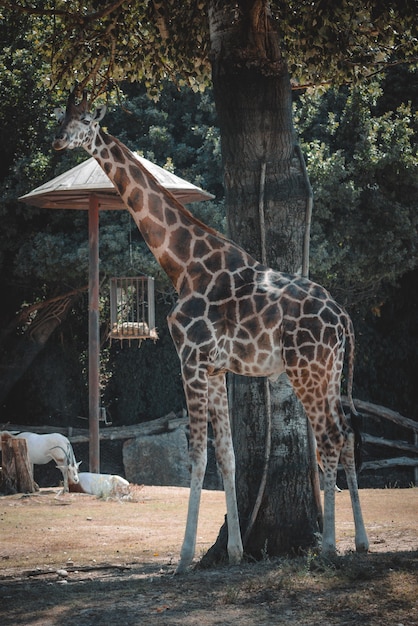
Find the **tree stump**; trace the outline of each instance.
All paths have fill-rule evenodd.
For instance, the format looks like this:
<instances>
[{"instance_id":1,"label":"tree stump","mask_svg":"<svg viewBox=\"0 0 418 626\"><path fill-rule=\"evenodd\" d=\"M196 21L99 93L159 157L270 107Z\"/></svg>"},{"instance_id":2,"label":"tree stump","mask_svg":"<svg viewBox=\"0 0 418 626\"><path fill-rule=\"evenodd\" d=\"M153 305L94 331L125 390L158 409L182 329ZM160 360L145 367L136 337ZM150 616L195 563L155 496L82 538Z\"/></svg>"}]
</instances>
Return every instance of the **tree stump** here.
<instances>
[{"instance_id":1,"label":"tree stump","mask_svg":"<svg viewBox=\"0 0 418 626\"><path fill-rule=\"evenodd\" d=\"M2 471L0 487L1 492L6 495L17 493L33 493L39 489L33 478L31 465L29 461L26 440L14 437L8 433L2 433L1 438L2 462Z\"/></svg>"}]
</instances>

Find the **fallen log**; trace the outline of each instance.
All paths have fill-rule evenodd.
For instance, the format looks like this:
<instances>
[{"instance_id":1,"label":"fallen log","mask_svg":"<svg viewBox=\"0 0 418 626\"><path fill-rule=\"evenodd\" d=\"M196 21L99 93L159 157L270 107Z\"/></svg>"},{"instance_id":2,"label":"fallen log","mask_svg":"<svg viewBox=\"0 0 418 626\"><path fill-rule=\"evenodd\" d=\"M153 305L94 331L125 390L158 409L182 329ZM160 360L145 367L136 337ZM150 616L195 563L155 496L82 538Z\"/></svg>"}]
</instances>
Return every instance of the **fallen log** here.
<instances>
[{"instance_id":1,"label":"fallen log","mask_svg":"<svg viewBox=\"0 0 418 626\"><path fill-rule=\"evenodd\" d=\"M396 440L391 440L385 439L381 437L376 437L363 432L362 437L363 443L368 443L374 445L393 448L413 453L418 455L418 446L404 441Z\"/></svg>"},{"instance_id":2,"label":"fallen log","mask_svg":"<svg viewBox=\"0 0 418 626\"><path fill-rule=\"evenodd\" d=\"M181 426L189 424L187 416L180 416L173 411L165 416L149 421L127 426L113 427L108 427L100 429L99 435L101 440L115 440L126 439L172 431ZM1 425L0 430L7 430L11 432L20 432L29 430L38 434L44 434L54 432L60 433L68 437L71 443L85 443L89 442L89 429L68 428L45 426L33 426L13 424L8 424Z\"/></svg>"},{"instance_id":3,"label":"fallen log","mask_svg":"<svg viewBox=\"0 0 418 626\"><path fill-rule=\"evenodd\" d=\"M367 470L371 470L396 467L418 467L418 458L402 457L390 459L384 459L373 461L366 461L362 463L361 471Z\"/></svg>"},{"instance_id":4,"label":"fallen log","mask_svg":"<svg viewBox=\"0 0 418 626\"><path fill-rule=\"evenodd\" d=\"M144 422L136 425L102 429L99 433L100 441L113 440L123 440L168 432L175 430L181 426L188 424L188 417L178 417L175 413L171 413L166 416L148 422ZM70 443L84 443L89 441L88 431L86 434L69 436Z\"/></svg>"},{"instance_id":5,"label":"fallen log","mask_svg":"<svg viewBox=\"0 0 418 626\"><path fill-rule=\"evenodd\" d=\"M418 422L404 416L397 412L382 406L373 404L362 400L354 399L354 406L361 412L363 412L375 417L387 419L405 428L410 429L418 433ZM342 400L344 405L348 406L348 398L343 395Z\"/></svg>"}]
</instances>

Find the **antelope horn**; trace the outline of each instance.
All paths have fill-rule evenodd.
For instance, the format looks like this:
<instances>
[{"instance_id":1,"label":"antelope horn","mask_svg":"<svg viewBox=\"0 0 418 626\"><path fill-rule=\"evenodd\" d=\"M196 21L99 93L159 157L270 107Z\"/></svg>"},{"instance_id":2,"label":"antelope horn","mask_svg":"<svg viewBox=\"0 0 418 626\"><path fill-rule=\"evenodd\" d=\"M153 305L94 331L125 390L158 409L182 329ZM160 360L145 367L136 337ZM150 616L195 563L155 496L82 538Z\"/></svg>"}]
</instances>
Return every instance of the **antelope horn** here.
<instances>
[{"instance_id":1,"label":"antelope horn","mask_svg":"<svg viewBox=\"0 0 418 626\"><path fill-rule=\"evenodd\" d=\"M52 446L50 449L50 450L57 449L57 448L62 450L65 453L63 454L67 454L67 453L63 446L57 445L56 446Z\"/></svg>"},{"instance_id":2,"label":"antelope horn","mask_svg":"<svg viewBox=\"0 0 418 626\"><path fill-rule=\"evenodd\" d=\"M70 443L68 443L67 446L67 453L66 451L67 461L68 465L76 465L76 461L73 450Z\"/></svg>"},{"instance_id":3,"label":"antelope horn","mask_svg":"<svg viewBox=\"0 0 418 626\"><path fill-rule=\"evenodd\" d=\"M57 448L61 450L64 454L66 458L67 462L68 465L70 460L69 457L68 447L66 451L62 446L58 445L51 447L50 450L57 449Z\"/></svg>"}]
</instances>

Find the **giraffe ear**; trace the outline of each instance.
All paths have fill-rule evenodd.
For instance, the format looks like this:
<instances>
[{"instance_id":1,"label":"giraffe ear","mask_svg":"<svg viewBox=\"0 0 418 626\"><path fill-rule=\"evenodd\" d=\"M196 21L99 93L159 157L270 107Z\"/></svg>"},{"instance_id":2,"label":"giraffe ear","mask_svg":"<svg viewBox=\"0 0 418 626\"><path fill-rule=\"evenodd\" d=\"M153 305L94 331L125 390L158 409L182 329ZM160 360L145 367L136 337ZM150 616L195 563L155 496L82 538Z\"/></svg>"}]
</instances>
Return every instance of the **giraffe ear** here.
<instances>
[{"instance_id":1,"label":"giraffe ear","mask_svg":"<svg viewBox=\"0 0 418 626\"><path fill-rule=\"evenodd\" d=\"M105 115L106 111L106 105L103 105L99 107L92 113L92 119L97 122L101 121Z\"/></svg>"},{"instance_id":2,"label":"giraffe ear","mask_svg":"<svg viewBox=\"0 0 418 626\"><path fill-rule=\"evenodd\" d=\"M59 107L54 109L54 113L58 122L61 122L63 119L65 115L65 110L63 107Z\"/></svg>"}]
</instances>

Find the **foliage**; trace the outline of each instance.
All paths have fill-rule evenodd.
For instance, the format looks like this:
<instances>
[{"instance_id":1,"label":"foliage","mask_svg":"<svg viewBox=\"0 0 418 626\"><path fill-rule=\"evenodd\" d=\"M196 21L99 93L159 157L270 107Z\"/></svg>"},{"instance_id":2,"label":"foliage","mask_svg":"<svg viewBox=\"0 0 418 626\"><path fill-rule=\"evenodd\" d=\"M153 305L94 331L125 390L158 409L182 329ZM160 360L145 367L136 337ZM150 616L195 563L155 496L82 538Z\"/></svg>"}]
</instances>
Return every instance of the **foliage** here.
<instances>
[{"instance_id":1,"label":"foliage","mask_svg":"<svg viewBox=\"0 0 418 626\"><path fill-rule=\"evenodd\" d=\"M5 48L0 62L9 92L0 104L0 128L8 143L4 156L7 161L1 186L0 211L4 235L0 245L0 278L3 294L0 315L4 328L23 305L86 285L88 267L87 212L42 210L19 203L16 198L86 158L84 152L70 152L58 157L51 149L53 96L41 85L42 65L29 67L28 59L34 56L32 43L25 33L29 26L22 22L22 37L10 36L11 41L20 41L23 47ZM173 301L168 280L147 249L137 228L127 212L101 212L100 223L101 318L103 341L101 367L103 400L116 424L125 423L159 416L172 410L180 410L184 404L178 360L164 320ZM214 201L193 204L193 211L217 228L224 228L219 139L213 102L209 91L202 96L166 84L157 107L146 95L144 87L125 83L126 95L121 93L122 105L109 110L106 120L110 130L147 157L211 191L217 196ZM74 310L22 380L17 384L3 407L4 416L18 422L28 415L33 423L58 422L80 426L77 415L87 416L87 297ZM109 345L106 341L108 330L108 276L143 273L156 276L158 327L160 339L156 344L143 342L141 349ZM3 33L17 27L12 15L3 24ZM139 384L126 385L127 374L133 380L137 371ZM22 71L15 70L23 57ZM162 393L162 379L166 382Z\"/></svg>"},{"instance_id":2,"label":"foliage","mask_svg":"<svg viewBox=\"0 0 418 626\"><path fill-rule=\"evenodd\" d=\"M308 160L308 168L314 192L314 209L311 244L311 274L349 308L356 328L357 348L355 392L358 396L393 408L411 417L418 417L416 387L411 372L417 371L418 361L416 326L417 312L416 292L418 247L417 174L417 136L416 113L418 102L418 88L416 73L404 68L389 71L380 83L373 82L351 89L330 90L322 96L310 93L297 100L296 121Z\"/></svg>"},{"instance_id":3,"label":"foliage","mask_svg":"<svg viewBox=\"0 0 418 626\"><path fill-rule=\"evenodd\" d=\"M418 280L418 266L398 279L398 284L387 291L384 303L377 309L366 312L355 309L352 313L356 329L357 341L357 351L355 383L357 396L391 408L418 421L418 396L415 373L418 369L418 291L416 287ZM377 435L382 436L382 424L377 425ZM389 436L396 436L396 432L391 432ZM407 436L403 430L402 438Z\"/></svg>"},{"instance_id":4,"label":"foliage","mask_svg":"<svg viewBox=\"0 0 418 626\"><path fill-rule=\"evenodd\" d=\"M3 233L0 243L0 280L3 295L0 316L4 328L24 302L30 303L87 283L87 216L85 212L40 210L17 203L16 198L86 158L81 151L57 156L50 149L52 130L51 107L63 99L61 89L72 84L74 66L80 83L90 78L97 92L119 82L118 102L109 94L108 130L145 156L213 193L216 200L193 205L193 211L220 231L225 228L219 133L211 92L195 93L181 86L184 82L197 88L209 77L206 2L164 3L166 14L157 11L158 3L136 3L134 7L117 3L45 1L39 10L23 1L13 4L13 12L0 8L0 32L4 46L0 54L2 165L0 173L0 211ZM380 397L398 409L406 396L405 412L412 410L413 387L408 373L416 369L417 358L413 334L416 306L408 296L416 277L417 241L416 180L416 75L398 64L380 83L306 94L297 100L296 117L315 193L311 275L331 289L356 317L361 357L358 367L361 397ZM272 2L273 10L280 27L294 81L318 82L351 80L416 54L410 3L359 3L346 0L340 3ZM141 272L154 275L159 293L157 305L159 340L155 345L145 342L140 350L104 344L102 370L103 400L117 424L161 415L184 406L177 360L164 320L173 298L167 280L150 255L128 213L120 212L103 213L100 218L103 342L106 336L108 276ZM11 396L6 407L7 416L31 415L40 421L59 417L65 424L69 413L86 415L87 383L86 370L87 300L81 302ZM146 93L161 88L158 102L151 101ZM390 362L397 393L386 369L379 364ZM56 89L48 91L51 62Z\"/></svg>"},{"instance_id":5,"label":"foliage","mask_svg":"<svg viewBox=\"0 0 418 626\"><path fill-rule=\"evenodd\" d=\"M198 90L210 80L209 47L209 21L207 17L211 2L202 0L138 2L125 4L122 0L113 0L100 4L93 0L81 3L77 0L49 0L36 8L24 0L17 2L4 2L6 9L31 17L33 25L33 42L52 71L52 86L69 88L77 77L82 87L88 83L96 94L124 80L143 83L154 95L160 91L162 82L167 78L180 85L188 84ZM412 0L391 2L346 0L336 3L330 3L287 0L272 0L270 4L273 17L278 24L283 46L294 81L307 84L355 81L392 63L416 60L417 42L415 7ZM249 10L242 0L232 9L231 20L235 19L234 11ZM258 53L254 44L254 50L237 51L244 58L251 58Z\"/></svg>"},{"instance_id":6,"label":"foliage","mask_svg":"<svg viewBox=\"0 0 418 626\"><path fill-rule=\"evenodd\" d=\"M416 164L417 160L416 133L412 123L415 112L411 103L400 104L396 110L384 112L380 115L375 113L381 94L377 84L368 84L350 90L330 91L325 96L307 95L301 98L296 117L307 156L310 179L315 192L314 218L312 228L312 274L321 284L326 284L337 297L348 305L378 306L385 298L384 289L394 284L401 275L416 266L418 247L418 216L416 203L417 191Z\"/></svg>"},{"instance_id":7,"label":"foliage","mask_svg":"<svg viewBox=\"0 0 418 626\"><path fill-rule=\"evenodd\" d=\"M129 147L140 152L147 158L187 179L213 194L219 199L223 197L222 176L220 156L220 139L212 93L209 88L204 94L197 94L186 88L178 88L166 80L162 86L162 91L158 103L150 102L144 85L123 83L122 88L124 97L110 117L106 118L109 131L118 136Z\"/></svg>"},{"instance_id":8,"label":"foliage","mask_svg":"<svg viewBox=\"0 0 418 626\"><path fill-rule=\"evenodd\" d=\"M362 2L355 0L344 0L336 2L278 0L272 4L278 19L291 74L297 81L306 84L341 84L347 82L354 83L394 63L417 60L417 35L414 2L398 0L394 2L369 0Z\"/></svg>"}]
</instances>

